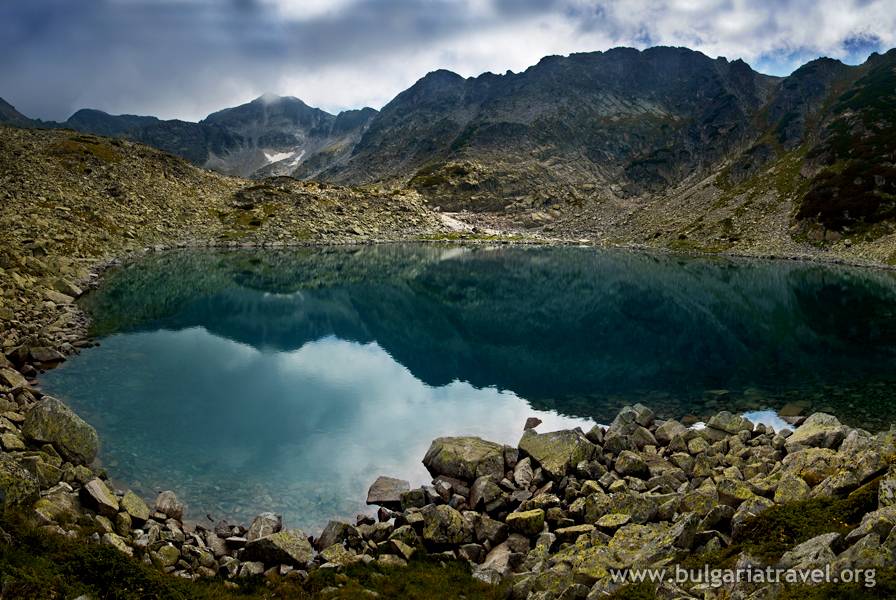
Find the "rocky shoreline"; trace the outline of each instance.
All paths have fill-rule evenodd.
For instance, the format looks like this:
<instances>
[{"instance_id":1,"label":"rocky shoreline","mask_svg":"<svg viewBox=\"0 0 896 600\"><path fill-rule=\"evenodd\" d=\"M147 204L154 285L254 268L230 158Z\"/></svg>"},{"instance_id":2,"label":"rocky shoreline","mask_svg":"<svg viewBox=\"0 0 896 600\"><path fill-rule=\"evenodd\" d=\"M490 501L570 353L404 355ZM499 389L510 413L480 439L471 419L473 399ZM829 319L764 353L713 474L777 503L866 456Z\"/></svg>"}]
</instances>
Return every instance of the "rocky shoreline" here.
<instances>
[{"instance_id":1,"label":"rocky shoreline","mask_svg":"<svg viewBox=\"0 0 896 600\"><path fill-rule=\"evenodd\" d=\"M804 540L771 559L741 551L731 557L736 567L821 568L830 563L841 570L896 567L896 429L876 434L844 426L835 417L821 413L794 419L795 430L776 431L725 411L713 416L702 429L658 418L642 404L624 408L609 426L538 433L536 422L528 423L516 448L473 437L437 438L422 461L433 477L432 484L411 490L408 482L382 476L370 488L366 503L379 506L376 519L362 515L354 522L331 521L317 538L284 526L278 514L262 513L247 525L223 521L195 524L183 522L184 506L172 491L162 491L151 505L131 491L113 488L102 469L90 469L100 445L95 430L59 401L43 394L24 373L47 366L62 357L50 349L32 349L19 364L0 358L0 445L0 485L4 509L22 511L42 530L70 537L87 536L174 575L187 578L220 577L231 580L258 575L301 581L317 568L341 570L360 563L401 566L418 554L468 562L476 579L506 587L509 598L602 598L625 586L611 576L611 570L670 566L731 550L765 512L803 502L872 492L873 504L850 531L832 531ZM687 585L664 582L656 586L658 597L776 597L779 588L741 583L719 589L706 581Z\"/></svg>"}]
</instances>

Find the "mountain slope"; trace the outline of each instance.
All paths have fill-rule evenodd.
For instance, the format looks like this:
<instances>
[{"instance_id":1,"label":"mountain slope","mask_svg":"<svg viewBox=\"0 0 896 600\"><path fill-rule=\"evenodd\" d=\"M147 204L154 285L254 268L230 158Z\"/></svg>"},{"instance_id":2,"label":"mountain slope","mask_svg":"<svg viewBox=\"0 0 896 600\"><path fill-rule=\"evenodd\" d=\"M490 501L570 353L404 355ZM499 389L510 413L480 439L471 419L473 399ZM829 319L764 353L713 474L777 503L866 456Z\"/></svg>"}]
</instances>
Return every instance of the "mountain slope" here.
<instances>
[{"instance_id":1,"label":"mountain slope","mask_svg":"<svg viewBox=\"0 0 896 600\"><path fill-rule=\"evenodd\" d=\"M341 161L353 147L377 111L371 109L351 110L335 115L308 106L298 99L265 95L243 105L218 111L199 123L177 120L161 120L153 116L113 115L94 109L81 109L63 123L30 120L0 98L0 123L24 127L67 128L90 134L124 138L147 144L187 159L197 165L231 175L264 177L289 174L301 165L308 177ZM303 162L313 159L306 167Z\"/></svg>"},{"instance_id":2,"label":"mountain slope","mask_svg":"<svg viewBox=\"0 0 896 600\"><path fill-rule=\"evenodd\" d=\"M346 164L326 171L322 176L340 182L358 183L414 176L410 184L438 198L439 203L494 209L512 203L534 206L550 205L559 198L581 200L597 195L600 187L619 197L660 191L697 171L705 171L751 139L750 116L764 104L777 84L777 79L754 72L742 61L713 60L697 52L681 48L654 48L642 51L619 47L610 51L546 58L524 72L464 79L447 71L432 72L388 104L374 120Z\"/></svg>"}]
</instances>

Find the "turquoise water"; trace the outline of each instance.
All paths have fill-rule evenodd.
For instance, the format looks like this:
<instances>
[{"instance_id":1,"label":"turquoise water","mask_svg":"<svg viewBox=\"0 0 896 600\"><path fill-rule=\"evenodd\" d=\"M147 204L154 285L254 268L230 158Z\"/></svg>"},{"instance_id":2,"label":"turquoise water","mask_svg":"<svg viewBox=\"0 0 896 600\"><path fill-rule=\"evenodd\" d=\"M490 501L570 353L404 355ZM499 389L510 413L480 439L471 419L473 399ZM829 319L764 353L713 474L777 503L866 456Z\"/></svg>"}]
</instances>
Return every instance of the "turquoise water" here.
<instances>
[{"instance_id":1,"label":"turquoise water","mask_svg":"<svg viewBox=\"0 0 896 600\"><path fill-rule=\"evenodd\" d=\"M381 473L427 483L420 459L434 436L470 433L515 445L527 416L543 418L542 430L609 421L621 405L641 400L664 416L704 416L722 409L748 411L797 404L805 410L831 410L849 422L872 428L895 419L896 281L891 273L802 263L692 258L576 248L468 248L424 244L279 251L185 251L155 255L108 273L103 286L83 299L101 343L42 376L45 391L65 399L101 432L103 463L114 478L150 497L162 489L174 489L188 504L190 517L247 519L264 509L282 512L289 524L313 529L329 518L360 513L368 485Z\"/></svg>"}]
</instances>

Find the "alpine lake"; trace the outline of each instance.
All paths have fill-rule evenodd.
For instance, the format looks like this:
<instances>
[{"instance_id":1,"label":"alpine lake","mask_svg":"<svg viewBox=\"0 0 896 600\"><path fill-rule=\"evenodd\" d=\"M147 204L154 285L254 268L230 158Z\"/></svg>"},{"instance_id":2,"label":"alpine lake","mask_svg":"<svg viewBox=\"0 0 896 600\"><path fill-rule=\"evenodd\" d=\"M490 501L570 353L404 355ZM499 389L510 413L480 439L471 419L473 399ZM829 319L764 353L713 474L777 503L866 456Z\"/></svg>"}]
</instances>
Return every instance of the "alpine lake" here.
<instances>
[{"instance_id":1,"label":"alpine lake","mask_svg":"<svg viewBox=\"0 0 896 600\"><path fill-rule=\"evenodd\" d=\"M63 399L98 430L102 445L100 459L112 478L152 499L159 490L172 489L188 504L188 518L248 520L261 511L281 512L287 525L315 532L329 519L370 511L364 504L367 487L380 474L408 479L413 486L429 482L421 460L434 437L469 434L516 445L528 416L541 418L540 432L610 422L620 407L640 401L664 417L703 419L721 410L774 415L827 411L849 424L877 430L896 420L896 273L803 262L691 257L573 247L477 246L397 244L277 250L183 250L153 254L106 272L102 285L81 300L99 342L41 377L43 391Z\"/></svg>"}]
</instances>

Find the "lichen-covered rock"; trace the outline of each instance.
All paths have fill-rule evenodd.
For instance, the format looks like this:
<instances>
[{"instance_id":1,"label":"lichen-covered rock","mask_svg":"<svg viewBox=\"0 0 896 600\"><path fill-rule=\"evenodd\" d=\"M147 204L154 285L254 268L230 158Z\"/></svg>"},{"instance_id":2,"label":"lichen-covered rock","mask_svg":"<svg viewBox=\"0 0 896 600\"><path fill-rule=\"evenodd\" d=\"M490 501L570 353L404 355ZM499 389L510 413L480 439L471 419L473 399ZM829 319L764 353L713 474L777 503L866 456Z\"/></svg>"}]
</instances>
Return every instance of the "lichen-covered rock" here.
<instances>
[{"instance_id":1,"label":"lichen-covered rock","mask_svg":"<svg viewBox=\"0 0 896 600\"><path fill-rule=\"evenodd\" d=\"M728 477L719 480L716 487L720 502L736 508L743 502L755 496L752 490L745 482Z\"/></svg>"},{"instance_id":2,"label":"lichen-covered rock","mask_svg":"<svg viewBox=\"0 0 896 600\"><path fill-rule=\"evenodd\" d=\"M545 516L544 510L539 509L530 510L510 513L505 520L511 531L528 536L533 536L541 532L544 528Z\"/></svg>"},{"instance_id":3,"label":"lichen-covered rock","mask_svg":"<svg viewBox=\"0 0 896 600\"><path fill-rule=\"evenodd\" d=\"M366 503L369 505L375 505L382 506L389 509L398 510L402 508L402 494L410 490L410 485L408 481L385 476L379 476L370 487L368 491Z\"/></svg>"},{"instance_id":4,"label":"lichen-covered rock","mask_svg":"<svg viewBox=\"0 0 896 600\"><path fill-rule=\"evenodd\" d=\"M460 512L446 505L429 505L422 510L423 522L422 536L425 543L432 546L456 545L473 541L473 528Z\"/></svg>"},{"instance_id":5,"label":"lichen-covered rock","mask_svg":"<svg viewBox=\"0 0 896 600\"><path fill-rule=\"evenodd\" d=\"M837 448L846 436L847 428L841 424L835 416L824 413L814 413L805 420L786 440L786 446L789 452L797 450L801 447Z\"/></svg>"},{"instance_id":6,"label":"lichen-covered rock","mask_svg":"<svg viewBox=\"0 0 896 600\"><path fill-rule=\"evenodd\" d=\"M734 435L742 431L747 431L752 432L754 428L753 423L741 415L735 415L727 411L722 411L711 417L707 424L707 428L713 429Z\"/></svg>"},{"instance_id":7,"label":"lichen-covered rock","mask_svg":"<svg viewBox=\"0 0 896 600\"><path fill-rule=\"evenodd\" d=\"M803 479L811 486L815 486L825 479L836 474L841 464L842 457L830 449L813 447L797 451L787 455L783 460L784 472L796 475Z\"/></svg>"},{"instance_id":8,"label":"lichen-covered rock","mask_svg":"<svg viewBox=\"0 0 896 600\"><path fill-rule=\"evenodd\" d=\"M0 453L0 505L5 509L21 506L29 505L37 500L39 495L39 483L36 477L7 454Z\"/></svg>"},{"instance_id":9,"label":"lichen-covered rock","mask_svg":"<svg viewBox=\"0 0 896 600\"><path fill-rule=\"evenodd\" d=\"M334 544L340 543L344 543L352 547L358 547L363 543L360 534L355 526L344 522L332 520L326 526L315 543L320 551Z\"/></svg>"},{"instance_id":10,"label":"lichen-covered rock","mask_svg":"<svg viewBox=\"0 0 896 600\"><path fill-rule=\"evenodd\" d=\"M145 501L132 491L128 490L124 495L120 501L120 509L126 512L137 524L141 524L150 518L150 510Z\"/></svg>"},{"instance_id":11,"label":"lichen-covered rock","mask_svg":"<svg viewBox=\"0 0 896 600\"><path fill-rule=\"evenodd\" d=\"M573 471L578 463L590 460L596 452L596 446L589 441L581 431L574 429L538 434L531 430L525 431L519 443L520 450L532 458L547 473L555 478L560 478Z\"/></svg>"},{"instance_id":12,"label":"lichen-covered rock","mask_svg":"<svg viewBox=\"0 0 896 600\"><path fill-rule=\"evenodd\" d=\"M251 523L246 536L247 540L252 541L282 531L282 516L271 512L265 512L256 516Z\"/></svg>"},{"instance_id":13,"label":"lichen-covered rock","mask_svg":"<svg viewBox=\"0 0 896 600\"><path fill-rule=\"evenodd\" d=\"M28 411L22 431L25 436L32 441L52 444L65 459L77 464L89 464L95 459L99 446L99 440L95 429L78 416L60 401L46 395Z\"/></svg>"},{"instance_id":14,"label":"lichen-covered rock","mask_svg":"<svg viewBox=\"0 0 896 600\"><path fill-rule=\"evenodd\" d=\"M248 542L245 547L243 558L252 561L260 561L266 564L291 564L296 566L303 567L310 563L313 558L313 550L310 543L304 533L299 530L284 530Z\"/></svg>"},{"instance_id":15,"label":"lichen-covered rock","mask_svg":"<svg viewBox=\"0 0 896 600\"><path fill-rule=\"evenodd\" d=\"M614 467L617 472L622 475L645 479L650 476L650 471L647 464L643 458L634 452L626 450L620 453L615 462Z\"/></svg>"},{"instance_id":16,"label":"lichen-covered rock","mask_svg":"<svg viewBox=\"0 0 896 600\"><path fill-rule=\"evenodd\" d=\"M431 444L423 460L424 464L433 477L444 475L468 481L472 481L479 477L491 475L500 480L504 475L504 449L502 445L475 437L443 437L435 439Z\"/></svg>"},{"instance_id":17,"label":"lichen-covered rock","mask_svg":"<svg viewBox=\"0 0 896 600\"><path fill-rule=\"evenodd\" d=\"M774 500L778 504L796 502L807 498L811 489L803 478L792 475L785 475L780 480L775 491Z\"/></svg>"},{"instance_id":18,"label":"lichen-covered rock","mask_svg":"<svg viewBox=\"0 0 896 600\"><path fill-rule=\"evenodd\" d=\"M878 498L879 506L883 507L896 505L896 465L890 465L885 476L881 478L878 493Z\"/></svg>"},{"instance_id":19,"label":"lichen-covered rock","mask_svg":"<svg viewBox=\"0 0 896 600\"><path fill-rule=\"evenodd\" d=\"M832 547L840 542L842 536L838 533L827 533L812 538L796 546L784 553L779 562L780 568L808 569L822 568L832 562L836 556Z\"/></svg>"}]
</instances>

